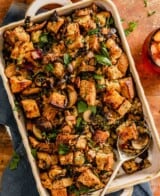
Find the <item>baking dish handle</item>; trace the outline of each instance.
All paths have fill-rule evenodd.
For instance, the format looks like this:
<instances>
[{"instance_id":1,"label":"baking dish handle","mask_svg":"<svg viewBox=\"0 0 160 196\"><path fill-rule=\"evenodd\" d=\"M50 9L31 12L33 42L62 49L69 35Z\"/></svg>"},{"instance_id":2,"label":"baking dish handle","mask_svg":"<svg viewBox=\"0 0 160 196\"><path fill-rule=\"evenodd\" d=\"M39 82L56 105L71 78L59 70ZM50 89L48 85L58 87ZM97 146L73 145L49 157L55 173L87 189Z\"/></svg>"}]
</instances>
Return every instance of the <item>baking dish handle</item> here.
<instances>
[{"instance_id":1,"label":"baking dish handle","mask_svg":"<svg viewBox=\"0 0 160 196\"><path fill-rule=\"evenodd\" d=\"M29 16L35 16L38 10L44 6L46 5L53 4L58 4L64 6L72 3L72 1L70 0L58 0L60 1L54 0L36 0L34 1L33 1L26 12L26 14L24 15Z\"/></svg>"}]
</instances>

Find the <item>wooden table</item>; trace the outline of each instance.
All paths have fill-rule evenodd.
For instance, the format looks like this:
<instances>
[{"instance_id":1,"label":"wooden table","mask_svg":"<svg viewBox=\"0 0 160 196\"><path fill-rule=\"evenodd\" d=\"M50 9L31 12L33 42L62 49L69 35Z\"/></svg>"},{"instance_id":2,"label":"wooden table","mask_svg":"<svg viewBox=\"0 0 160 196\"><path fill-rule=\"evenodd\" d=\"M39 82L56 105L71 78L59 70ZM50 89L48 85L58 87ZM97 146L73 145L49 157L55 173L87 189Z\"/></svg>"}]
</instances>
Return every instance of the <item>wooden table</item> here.
<instances>
[{"instance_id":1,"label":"wooden table","mask_svg":"<svg viewBox=\"0 0 160 196\"><path fill-rule=\"evenodd\" d=\"M123 25L125 29L128 24L128 22L132 21L136 21L138 25L136 29L126 37L130 46L132 54L134 58L139 75L152 112L155 122L155 123L160 135L160 119L159 121L160 115L160 73L159 75L152 72L146 68L142 61L142 46L145 39L148 34L153 30L160 26L160 0L147 0L147 5L144 4L144 0L112 0L117 5L120 15L123 20ZM153 189L154 196L160 196L160 178L151 181L152 191ZM0 0L4 2L2 2L0 8L0 21L1 21L6 12L6 11L10 4L11 0ZM12 154L11 146L8 146L6 153L0 149L0 157L3 152L3 154L7 153L7 158L4 155L4 159L2 163L2 158L0 158L0 164L1 164L0 171L1 172L1 168L6 165L7 161L4 160L9 158L8 153ZM17 0L21 2L29 3L33 0ZM4 138L7 142L8 142L8 138ZM147 15L152 13L153 15L149 16ZM0 148L2 148L2 145L0 145ZM2 142L1 140L1 144L3 144Z\"/></svg>"}]
</instances>

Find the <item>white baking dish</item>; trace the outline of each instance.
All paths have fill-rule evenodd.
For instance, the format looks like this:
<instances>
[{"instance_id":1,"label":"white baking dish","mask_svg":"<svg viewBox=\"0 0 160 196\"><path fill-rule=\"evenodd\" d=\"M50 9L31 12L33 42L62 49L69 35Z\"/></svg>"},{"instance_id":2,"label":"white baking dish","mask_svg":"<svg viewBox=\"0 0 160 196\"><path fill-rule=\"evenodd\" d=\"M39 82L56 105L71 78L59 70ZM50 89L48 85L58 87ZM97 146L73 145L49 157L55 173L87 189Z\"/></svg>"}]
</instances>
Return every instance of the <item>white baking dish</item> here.
<instances>
[{"instance_id":1,"label":"white baking dish","mask_svg":"<svg viewBox=\"0 0 160 196\"><path fill-rule=\"evenodd\" d=\"M86 7L92 4L93 2L99 6L111 12L115 21L115 24L119 32L119 35L121 39L123 48L127 55L130 63L130 70L134 79L137 91L142 103L145 119L148 124L150 131L151 129L153 140L153 144L150 149L149 158L152 164L149 168L142 170L131 175L127 175L123 173L119 174L117 178L113 182L110 187L108 191L111 192L138 184L144 182L149 181L154 178L160 176L160 166L157 160L160 160L160 144L158 135L153 119L139 79L130 50L125 37L118 12L115 5L109 0L86 0L76 3L72 4L69 0L60 1L58 3L66 6L56 9L59 15L65 15L74 10L80 8ZM46 190L42 187L39 176L37 167L34 159L31 153L26 131L23 118L18 112L14 111L14 116L16 120L23 141L32 170L34 176L36 181L38 191L40 195L47 196L48 194ZM17 22L0 28L0 72L12 109L14 109L15 105L14 101L14 97L11 92L9 87L8 80L4 73L4 62L2 53L3 47L3 32L16 26L23 24L24 20ZM38 9L44 4L53 3L57 2L53 0L48 0L43 2L40 0L38 0L33 3L31 7L26 14L30 15L34 15ZM46 13L36 16L31 19L34 21L41 21L46 19L53 11L53 10ZM98 191L93 194L93 195L97 195Z\"/></svg>"}]
</instances>

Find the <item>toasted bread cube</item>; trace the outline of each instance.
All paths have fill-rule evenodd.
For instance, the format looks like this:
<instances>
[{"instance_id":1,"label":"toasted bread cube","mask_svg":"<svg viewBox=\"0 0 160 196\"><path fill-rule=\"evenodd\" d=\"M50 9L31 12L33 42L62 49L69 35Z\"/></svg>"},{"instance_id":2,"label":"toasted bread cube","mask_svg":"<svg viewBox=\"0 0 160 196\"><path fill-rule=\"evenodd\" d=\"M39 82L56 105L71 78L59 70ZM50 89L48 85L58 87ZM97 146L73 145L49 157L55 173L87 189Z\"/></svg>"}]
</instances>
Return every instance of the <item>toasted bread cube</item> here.
<instances>
[{"instance_id":1,"label":"toasted bread cube","mask_svg":"<svg viewBox=\"0 0 160 196\"><path fill-rule=\"evenodd\" d=\"M121 90L121 88L118 80L112 80L110 81L106 80L106 85L107 91L114 90L118 91L119 93Z\"/></svg>"},{"instance_id":2,"label":"toasted bread cube","mask_svg":"<svg viewBox=\"0 0 160 196\"><path fill-rule=\"evenodd\" d=\"M36 30L38 31L33 31L31 34L31 39L33 43L38 43L39 41L40 36L42 32L42 30Z\"/></svg>"},{"instance_id":3,"label":"toasted bread cube","mask_svg":"<svg viewBox=\"0 0 160 196\"><path fill-rule=\"evenodd\" d=\"M61 27L64 23L64 18L60 17L58 17L58 21L48 22L47 27L48 31L50 31L54 33L57 33Z\"/></svg>"},{"instance_id":4,"label":"toasted bread cube","mask_svg":"<svg viewBox=\"0 0 160 196\"><path fill-rule=\"evenodd\" d=\"M108 18L110 17L110 13L106 11L101 11L103 12L99 12L96 16L101 27L104 27L106 25L107 19Z\"/></svg>"},{"instance_id":5,"label":"toasted bread cube","mask_svg":"<svg viewBox=\"0 0 160 196\"><path fill-rule=\"evenodd\" d=\"M98 143L105 143L107 139L109 136L109 132L104 131L100 130L96 130L98 131L95 131L95 133L93 137L93 140Z\"/></svg>"},{"instance_id":6,"label":"toasted bread cube","mask_svg":"<svg viewBox=\"0 0 160 196\"><path fill-rule=\"evenodd\" d=\"M89 48L95 51L98 51L100 47L98 36L94 35L93 35L89 37Z\"/></svg>"},{"instance_id":7,"label":"toasted bread cube","mask_svg":"<svg viewBox=\"0 0 160 196\"><path fill-rule=\"evenodd\" d=\"M74 41L70 44L68 44L68 48L72 50L78 49L83 47L84 45L83 40L83 36L81 35L79 36L77 36L75 40L72 40Z\"/></svg>"},{"instance_id":8,"label":"toasted bread cube","mask_svg":"<svg viewBox=\"0 0 160 196\"><path fill-rule=\"evenodd\" d=\"M52 189L52 182L47 173L48 172L43 172L45 173L40 173L40 176L41 182L44 188L46 188L50 190Z\"/></svg>"},{"instance_id":9,"label":"toasted bread cube","mask_svg":"<svg viewBox=\"0 0 160 196\"><path fill-rule=\"evenodd\" d=\"M82 150L86 148L87 144L87 140L86 140L85 136L81 135L83 136L79 136L77 140L76 147L76 148L81 149L82 149Z\"/></svg>"},{"instance_id":10,"label":"toasted bread cube","mask_svg":"<svg viewBox=\"0 0 160 196\"><path fill-rule=\"evenodd\" d=\"M117 67L121 72L123 76L125 75L129 65L129 62L127 57L125 53L122 53L119 59L118 58Z\"/></svg>"},{"instance_id":11,"label":"toasted bread cube","mask_svg":"<svg viewBox=\"0 0 160 196\"><path fill-rule=\"evenodd\" d=\"M44 106L42 115L49 121L50 121L54 120L58 111L53 107L51 105L45 104L45 106Z\"/></svg>"},{"instance_id":12,"label":"toasted bread cube","mask_svg":"<svg viewBox=\"0 0 160 196\"><path fill-rule=\"evenodd\" d=\"M86 170L80 174L80 175L77 180L79 182L88 187L94 187L96 186L100 188L102 187L102 184L99 178L89 169Z\"/></svg>"},{"instance_id":13,"label":"toasted bread cube","mask_svg":"<svg viewBox=\"0 0 160 196\"><path fill-rule=\"evenodd\" d=\"M106 104L111 104L111 106L115 109L117 109L123 102L125 98L120 95L117 91L113 90L112 90L108 92L104 95L104 102L108 103Z\"/></svg>"},{"instance_id":14,"label":"toasted bread cube","mask_svg":"<svg viewBox=\"0 0 160 196\"><path fill-rule=\"evenodd\" d=\"M65 95L63 95L57 92L53 92L50 97L50 103L55 106L62 108L66 107L65 106L66 99Z\"/></svg>"},{"instance_id":15,"label":"toasted bread cube","mask_svg":"<svg viewBox=\"0 0 160 196\"><path fill-rule=\"evenodd\" d=\"M21 102L27 118L35 118L40 116L40 113L39 108L35 100L31 99L24 99L26 100L22 100Z\"/></svg>"},{"instance_id":16,"label":"toasted bread cube","mask_svg":"<svg viewBox=\"0 0 160 196\"><path fill-rule=\"evenodd\" d=\"M136 125L134 122L130 122L129 121L125 122L118 127L117 130L119 136L120 136L122 143L124 143L128 141L128 140L132 140L132 139L136 140L138 137L138 133Z\"/></svg>"},{"instance_id":17,"label":"toasted bread cube","mask_svg":"<svg viewBox=\"0 0 160 196\"><path fill-rule=\"evenodd\" d=\"M11 76L9 82L10 80L11 89L12 93L18 93L22 91L26 88L32 84L32 81L24 78L25 77L19 76Z\"/></svg>"},{"instance_id":18,"label":"toasted bread cube","mask_svg":"<svg viewBox=\"0 0 160 196\"><path fill-rule=\"evenodd\" d=\"M81 64L79 67L79 72L91 72L95 71L96 67L95 69L95 66L93 66L86 64L83 60Z\"/></svg>"},{"instance_id":19,"label":"toasted bread cube","mask_svg":"<svg viewBox=\"0 0 160 196\"><path fill-rule=\"evenodd\" d=\"M63 179L53 181L52 185L52 189L62 189L72 185L73 183L73 179L68 177L69 178L61 178Z\"/></svg>"},{"instance_id":20,"label":"toasted bread cube","mask_svg":"<svg viewBox=\"0 0 160 196\"><path fill-rule=\"evenodd\" d=\"M139 171L139 164L134 161L135 160L131 160L129 161L125 161L127 162L123 163L122 167L127 174L131 174L137 171L138 169Z\"/></svg>"},{"instance_id":21,"label":"toasted bread cube","mask_svg":"<svg viewBox=\"0 0 160 196\"><path fill-rule=\"evenodd\" d=\"M61 165L64 165L73 164L73 153L71 152L65 155L59 155L59 160Z\"/></svg>"},{"instance_id":22,"label":"toasted bread cube","mask_svg":"<svg viewBox=\"0 0 160 196\"><path fill-rule=\"evenodd\" d=\"M7 41L12 44L13 44L18 41L24 42L28 42L30 39L30 37L28 33L26 33L26 32L22 26L17 26L19 27L13 28L15 29L10 31L8 30L6 31L4 35L5 38L6 36L8 40Z\"/></svg>"},{"instance_id":23,"label":"toasted bread cube","mask_svg":"<svg viewBox=\"0 0 160 196\"><path fill-rule=\"evenodd\" d=\"M96 101L96 90L95 83L92 81L85 80L81 80L80 85L80 96L86 101L88 105L90 105L94 106Z\"/></svg>"},{"instance_id":24,"label":"toasted bread cube","mask_svg":"<svg viewBox=\"0 0 160 196\"><path fill-rule=\"evenodd\" d=\"M123 74L121 72L117 67L118 66L113 65L113 66L108 67L107 74L108 78L112 80L113 80L117 79L122 78Z\"/></svg>"},{"instance_id":25,"label":"toasted bread cube","mask_svg":"<svg viewBox=\"0 0 160 196\"><path fill-rule=\"evenodd\" d=\"M132 105L131 104L128 100L125 100L118 109L119 110L117 110L120 115L123 116L128 112Z\"/></svg>"},{"instance_id":26,"label":"toasted bread cube","mask_svg":"<svg viewBox=\"0 0 160 196\"><path fill-rule=\"evenodd\" d=\"M11 63L8 65L7 66L5 69L5 74L7 77L8 78L9 78L16 75L16 65L13 63Z\"/></svg>"},{"instance_id":27,"label":"toasted bread cube","mask_svg":"<svg viewBox=\"0 0 160 196\"><path fill-rule=\"evenodd\" d=\"M133 82L131 77L126 77L128 78L121 79L120 82L121 90L121 94L128 99L133 99L135 95L134 91L134 87Z\"/></svg>"},{"instance_id":28,"label":"toasted bread cube","mask_svg":"<svg viewBox=\"0 0 160 196\"><path fill-rule=\"evenodd\" d=\"M80 34L79 24L77 23L69 23L67 27L67 36L69 36L69 37L74 39L76 37L74 36L79 36Z\"/></svg>"},{"instance_id":29,"label":"toasted bread cube","mask_svg":"<svg viewBox=\"0 0 160 196\"><path fill-rule=\"evenodd\" d=\"M53 71L54 75L58 78L62 78L64 75L64 65L62 63L58 62L56 62L55 64L54 62L54 67Z\"/></svg>"},{"instance_id":30,"label":"toasted bread cube","mask_svg":"<svg viewBox=\"0 0 160 196\"><path fill-rule=\"evenodd\" d=\"M65 188L61 188L63 189L52 189L51 192L51 196L67 196L68 194L67 193L67 189Z\"/></svg>"},{"instance_id":31,"label":"toasted bread cube","mask_svg":"<svg viewBox=\"0 0 160 196\"><path fill-rule=\"evenodd\" d=\"M74 164L79 166L83 165L85 161L85 157L83 152L79 151L76 151L74 154Z\"/></svg>"},{"instance_id":32,"label":"toasted bread cube","mask_svg":"<svg viewBox=\"0 0 160 196\"><path fill-rule=\"evenodd\" d=\"M32 42L26 42L22 43L21 41L17 42L16 42L13 49L11 53L11 58L14 59L18 60L18 61L22 62L22 60L27 52L29 52L28 54L30 54L31 49L32 50L34 50L34 47Z\"/></svg>"},{"instance_id":33,"label":"toasted bread cube","mask_svg":"<svg viewBox=\"0 0 160 196\"><path fill-rule=\"evenodd\" d=\"M96 27L96 23L92 20L90 15L84 15L86 16L76 17L76 19L74 21L76 22L86 30L93 29L97 28Z\"/></svg>"},{"instance_id":34,"label":"toasted bread cube","mask_svg":"<svg viewBox=\"0 0 160 196\"><path fill-rule=\"evenodd\" d=\"M96 155L96 160L97 168L100 170L111 171L113 169L114 163L113 153L107 154L106 154L102 152L98 152Z\"/></svg>"}]
</instances>

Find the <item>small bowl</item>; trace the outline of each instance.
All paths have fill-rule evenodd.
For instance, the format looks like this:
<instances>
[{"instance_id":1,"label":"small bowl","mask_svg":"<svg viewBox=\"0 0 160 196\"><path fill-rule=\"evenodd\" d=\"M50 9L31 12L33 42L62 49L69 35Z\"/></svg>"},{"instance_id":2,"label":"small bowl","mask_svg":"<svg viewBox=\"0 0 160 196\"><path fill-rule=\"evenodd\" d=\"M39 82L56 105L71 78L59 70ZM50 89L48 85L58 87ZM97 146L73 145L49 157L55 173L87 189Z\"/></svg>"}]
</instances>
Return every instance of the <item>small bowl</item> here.
<instances>
[{"instance_id":1,"label":"small bowl","mask_svg":"<svg viewBox=\"0 0 160 196\"><path fill-rule=\"evenodd\" d=\"M152 70L156 71L156 72L160 73L160 28L159 28L155 30L150 33L145 40L143 45L142 52L143 63L146 65L147 65L152 68Z\"/></svg>"}]
</instances>

